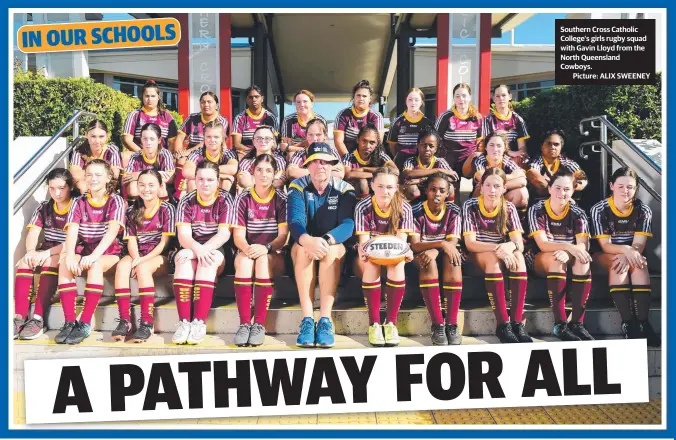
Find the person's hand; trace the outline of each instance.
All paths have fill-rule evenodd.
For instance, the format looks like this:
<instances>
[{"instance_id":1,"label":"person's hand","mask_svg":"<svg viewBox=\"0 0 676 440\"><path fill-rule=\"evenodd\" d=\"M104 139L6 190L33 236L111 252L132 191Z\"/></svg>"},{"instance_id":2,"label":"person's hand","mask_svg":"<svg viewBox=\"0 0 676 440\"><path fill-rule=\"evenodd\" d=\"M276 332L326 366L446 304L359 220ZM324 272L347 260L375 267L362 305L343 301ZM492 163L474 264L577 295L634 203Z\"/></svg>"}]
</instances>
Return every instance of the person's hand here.
<instances>
[{"instance_id":1,"label":"person's hand","mask_svg":"<svg viewBox=\"0 0 676 440\"><path fill-rule=\"evenodd\" d=\"M455 181L459 180L458 174L453 170L447 170L443 169L442 172L452 179L451 180L455 182Z\"/></svg>"},{"instance_id":2,"label":"person's hand","mask_svg":"<svg viewBox=\"0 0 676 440\"><path fill-rule=\"evenodd\" d=\"M612 262L611 269L618 274L625 274L629 270L631 266L628 261L625 255L619 254L614 257Z\"/></svg>"},{"instance_id":3,"label":"person's hand","mask_svg":"<svg viewBox=\"0 0 676 440\"><path fill-rule=\"evenodd\" d=\"M33 261L34 267L42 267L51 256L50 251L48 250L42 250L44 251L37 252L37 254L33 257Z\"/></svg>"},{"instance_id":4,"label":"person's hand","mask_svg":"<svg viewBox=\"0 0 676 440\"><path fill-rule=\"evenodd\" d=\"M583 264L590 263L592 260L591 256L586 250L574 245L569 247L568 253L579 262Z\"/></svg>"},{"instance_id":5,"label":"person's hand","mask_svg":"<svg viewBox=\"0 0 676 440\"><path fill-rule=\"evenodd\" d=\"M460 266L462 263L462 258L458 248L449 242L444 242L443 246L443 250L445 254L446 254L450 261L453 266Z\"/></svg>"},{"instance_id":6,"label":"person's hand","mask_svg":"<svg viewBox=\"0 0 676 440\"><path fill-rule=\"evenodd\" d=\"M358 255L359 259L365 262L368 261L368 257L365 252L364 246L363 244L359 244L357 245Z\"/></svg>"},{"instance_id":7,"label":"person's hand","mask_svg":"<svg viewBox=\"0 0 676 440\"><path fill-rule=\"evenodd\" d=\"M412 250L408 249L410 250L405 254L405 262L408 263L412 262L414 258L414 256Z\"/></svg>"},{"instance_id":8,"label":"person's hand","mask_svg":"<svg viewBox=\"0 0 676 440\"><path fill-rule=\"evenodd\" d=\"M81 258L79 263L81 270L87 270L91 268L96 262L98 260L102 257L100 255L96 253L92 253L91 255L85 256Z\"/></svg>"},{"instance_id":9,"label":"person's hand","mask_svg":"<svg viewBox=\"0 0 676 440\"><path fill-rule=\"evenodd\" d=\"M130 183L131 182L136 180L136 173L127 172L122 175L122 184L124 184L125 185Z\"/></svg>"},{"instance_id":10,"label":"person's hand","mask_svg":"<svg viewBox=\"0 0 676 440\"><path fill-rule=\"evenodd\" d=\"M205 266L211 266L215 264L217 260L216 261L218 251L213 250L209 250L203 246L194 253L197 259L199 264Z\"/></svg>"},{"instance_id":11,"label":"person's hand","mask_svg":"<svg viewBox=\"0 0 676 440\"><path fill-rule=\"evenodd\" d=\"M516 271L518 267L518 261L516 257L513 253L508 254L504 256L506 257L500 259L505 263L505 264L508 270L511 271Z\"/></svg>"},{"instance_id":12,"label":"person's hand","mask_svg":"<svg viewBox=\"0 0 676 440\"><path fill-rule=\"evenodd\" d=\"M564 251L560 250L558 250L553 252L553 255L556 260L561 263L564 264L568 263L569 259L570 258L568 253Z\"/></svg>"},{"instance_id":13,"label":"person's hand","mask_svg":"<svg viewBox=\"0 0 676 440\"><path fill-rule=\"evenodd\" d=\"M498 245L495 250L496 255L499 259L504 260L504 258L508 256L513 254L516 249L516 245L510 241L508 242L502 243Z\"/></svg>"},{"instance_id":14,"label":"person's hand","mask_svg":"<svg viewBox=\"0 0 676 440\"><path fill-rule=\"evenodd\" d=\"M161 171L159 172L162 178L163 182L164 183L165 183L172 177L173 173L169 171Z\"/></svg>"},{"instance_id":15,"label":"person's hand","mask_svg":"<svg viewBox=\"0 0 676 440\"><path fill-rule=\"evenodd\" d=\"M414 259L420 268L423 269L427 267L430 263L432 260L428 252L429 251L423 251L415 256Z\"/></svg>"},{"instance_id":16,"label":"person's hand","mask_svg":"<svg viewBox=\"0 0 676 440\"><path fill-rule=\"evenodd\" d=\"M33 250L26 253L22 260L25 264L32 268L35 266L32 266L32 262L34 258L38 253L40 251L38 251Z\"/></svg>"},{"instance_id":17,"label":"person's hand","mask_svg":"<svg viewBox=\"0 0 676 440\"><path fill-rule=\"evenodd\" d=\"M65 262L66 266L73 276L80 276L82 272L79 263L74 254L72 255L68 255L67 253Z\"/></svg>"},{"instance_id":18,"label":"person's hand","mask_svg":"<svg viewBox=\"0 0 676 440\"><path fill-rule=\"evenodd\" d=\"M258 244L252 244L254 245L250 245L246 252L247 257L253 260L255 260L262 256L266 255L268 252L267 248L265 246Z\"/></svg>"},{"instance_id":19,"label":"person's hand","mask_svg":"<svg viewBox=\"0 0 676 440\"><path fill-rule=\"evenodd\" d=\"M645 264L645 259L641 253L631 246L627 246L623 254L626 258L628 263L632 266L642 269Z\"/></svg>"},{"instance_id":20,"label":"person's hand","mask_svg":"<svg viewBox=\"0 0 676 440\"><path fill-rule=\"evenodd\" d=\"M307 241L303 246L306 252L312 259L316 260L320 260L328 254L329 250L329 244L323 238L319 237L310 237Z\"/></svg>"},{"instance_id":21,"label":"person's hand","mask_svg":"<svg viewBox=\"0 0 676 440\"><path fill-rule=\"evenodd\" d=\"M194 252L190 249L181 249L177 254L175 258L177 263L181 264L184 263L188 262L196 258L196 256Z\"/></svg>"}]
</instances>

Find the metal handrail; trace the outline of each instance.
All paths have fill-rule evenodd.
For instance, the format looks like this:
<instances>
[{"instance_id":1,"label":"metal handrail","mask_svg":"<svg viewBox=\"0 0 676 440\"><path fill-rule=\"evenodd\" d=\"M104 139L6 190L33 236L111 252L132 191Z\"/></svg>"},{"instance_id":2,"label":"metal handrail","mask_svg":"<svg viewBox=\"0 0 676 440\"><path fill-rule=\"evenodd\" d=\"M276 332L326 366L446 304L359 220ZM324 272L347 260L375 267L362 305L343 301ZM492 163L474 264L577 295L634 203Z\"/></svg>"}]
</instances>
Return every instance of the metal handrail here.
<instances>
[{"instance_id":1,"label":"metal handrail","mask_svg":"<svg viewBox=\"0 0 676 440\"><path fill-rule=\"evenodd\" d=\"M87 117L96 117L97 115L93 113L80 110L76 110L71 118L36 152L19 170L13 177L13 183L15 183L26 173L29 168L37 162L42 156L66 131L72 124L73 127L73 136L75 140L79 135L79 119L84 116Z\"/></svg>"},{"instance_id":2,"label":"metal handrail","mask_svg":"<svg viewBox=\"0 0 676 440\"><path fill-rule=\"evenodd\" d=\"M61 152L35 181L31 183L27 189L21 195L13 205L13 214L16 214L41 185L44 179L50 171L54 169L58 164L70 155L74 148L75 148L87 138L85 136L79 136L73 140L63 152Z\"/></svg>"}]
</instances>

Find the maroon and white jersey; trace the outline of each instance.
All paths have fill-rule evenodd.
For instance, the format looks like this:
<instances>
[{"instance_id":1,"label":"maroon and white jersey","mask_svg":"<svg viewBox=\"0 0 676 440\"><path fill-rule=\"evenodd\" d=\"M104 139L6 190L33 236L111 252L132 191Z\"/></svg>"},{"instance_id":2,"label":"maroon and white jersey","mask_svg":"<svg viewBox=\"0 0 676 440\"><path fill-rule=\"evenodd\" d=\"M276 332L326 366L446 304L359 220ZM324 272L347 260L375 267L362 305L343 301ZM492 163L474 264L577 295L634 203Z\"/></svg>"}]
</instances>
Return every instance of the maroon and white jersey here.
<instances>
[{"instance_id":1,"label":"maroon and white jersey","mask_svg":"<svg viewBox=\"0 0 676 440\"><path fill-rule=\"evenodd\" d=\"M488 212L485 208L483 202L483 195L477 198L473 198L466 201L463 206L463 236L472 233L476 234L476 240L482 242L496 243L496 244L508 241L508 236L517 233L523 233L523 231L516 208L511 202L507 201L507 234L503 234L499 229L497 222L497 216L500 205L492 212Z\"/></svg>"},{"instance_id":2,"label":"maroon and white jersey","mask_svg":"<svg viewBox=\"0 0 676 440\"><path fill-rule=\"evenodd\" d=\"M460 208L452 202L446 201L438 215L434 215L429 209L427 201L415 203L412 207L415 231L414 234L419 235L421 242L436 242L449 240L455 238L460 239L462 231L462 218Z\"/></svg>"},{"instance_id":3,"label":"maroon and white jersey","mask_svg":"<svg viewBox=\"0 0 676 440\"><path fill-rule=\"evenodd\" d=\"M580 166L574 161L561 154L553 163L548 163L541 155L530 161L529 167L529 171L538 171L542 177L546 175L550 177L556 173L561 166L574 174L581 170Z\"/></svg>"},{"instance_id":4,"label":"maroon and white jersey","mask_svg":"<svg viewBox=\"0 0 676 440\"><path fill-rule=\"evenodd\" d=\"M70 201L68 207L62 211L58 211L56 204L52 199L42 202L38 205L26 228L38 228L44 230L44 240L39 248L43 250L49 249L65 242L66 238L66 234L65 227L67 223L67 217L70 209L73 203L73 200Z\"/></svg>"},{"instance_id":5,"label":"maroon and white jersey","mask_svg":"<svg viewBox=\"0 0 676 440\"><path fill-rule=\"evenodd\" d=\"M208 121L204 119L200 111L189 115L188 119L185 119L179 131L184 133L186 135L186 139L189 143L189 147L193 147L203 142L204 142L204 126ZM224 126L224 139L225 141L230 134L230 126L228 120L220 114L211 120L218 120Z\"/></svg>"},{"instance_id":6,"label":"maroon and white jersey","mask_svg":"<svg viewBox=\"0 0 676 440\"><path fill-rule=\"evenodd\" d=\"M271 243L278 235L278 227L287 224L287 195L283 192L277 191L273 188L265 199L262 198L257 195L254 188L248 188L240 193L235 199L234 203L236 215L236 220L233 224L233 228L246 229L246 239L249 244L258 244L265 245Z\"/></svg>"},{"instance_id":7,"label":"maroon and white jersey","mask_svg":"<svg viewBox=\"0 0 676 440\"><path fill-rule=\"evenodd\" d=\"M354 151L357 147L357 136L361 128L368 124L374 125L378 131L384 131L384 120L382 114L371 109L359 115L353 107L348 107L339 112L335 119L334 128L334 132L344 132L344 142L348 152Z\"/></svg>"},{"instance_id":8,"label":"maroon and white jersey","mask_svg":"<svg viewBox=\"0 0 676 440\"><path fill-rule=\"evenodd\" d=\"M639 199L634 200L633 204L629 211L623 214L617 208L612 197L599 202L592 207L590 212L591 216L591 229L593 238L606 238L610 239L611 244L626 245L632 245L635 235L640 235L652 237L651 223L652 221L652 212L650 208Z\"/></svg>"},{"instance_id":9,"label":"maroon and white jersey","mask_svg":"<svg viewBox=\"0 0 676 440\"><path fill-rule=\"evenodd\" d=\"M293 113L284 119L281 125L281 137L283 142L294 144L303 141L306 137L306 126L303 122L299 120L297 113ZM325 118L320 115L313 113L308 120L309 121L316 118L326 122Z\"/></svg>"},{"instance_id":10,"label":"maroon and white jersey","mask_svg":"<svg viewBox=\"0 0 676 440\"><path fill-rule=\"evenodd\" d=\"M241 144L247 146L253 146L253 134L256 128L261 125L265 125L273 127L276 136L277 126L277 117L267 109L263 108L260 115L255 116L247 109L236 116L233 121L232 133L238 133L242 135Z\"/></svg>"},{"instance_id":11,"label":"maroon and white jersey","mask_svg":"<svg viewBox=\"0 0 676 440\"><path fill-rule=\"evenodd\" d=\"M230 227L232 223L233 207L233 200L230 194L220 189L216 198L211 204L205 204L195 190L181 199L176 210L176 227L183 225L187 225L191 226L194 240L201 244L205 243L217 233L219 226L225 226Z\"/></svg>"},{"instance_id":12,"label":"maroon and white jersey","mask_svg":"<svg viewBox=\"0 0 676 440\"><path fill-rule=\"evenodd\" d=\"M357 235L370 234L372 237L380 235L387 235L390 223L391 211L383 212L379 209L375 201L375 197L367 197L358 202L355 208L355 229ZM404 201L402 205L402 215L396 229L396 233L405 233L409 235L414 232L413 216L412 209L409 203Z\"/></svg>"},{"instance_id":13,"label":"maroon and white jersey","mask_svg":"<svg viewBox=\"0 0 676 440\"><path fill-rule=\"evenodd\" d=\"M433 155L431 162L427 166L423 165L418 156L414 156L409 158L404 162L402 170L408 170L410 171L420 169L433 169L435 168L447 170L451 170L451 168L447 161L443 158L439 158ZM419 185L423 185L428 177L421 177ZM406 183L411 179L407 179Z\"/></svg>"},{"instance_id":14,"label":"maroon and white jersey","mask_svg":"<svg viewBox=\"0 0 676 440\"><path fill-rule=\"evenodd\" d=\"M112 168L121 168L121 157L119 149L116 145L111 143L106 145L106 146L101 157L85 156L75 149L73 152L70 159L70 167L77 167L84 169L89 162L95 159L102 159L109 163Z\"/></svg>"},{"instance_id":15,"label":"maroon and white jersey","mask_svg":"<svg viewBox=\"0 0 676 440\"><path fill-rule=\"evenodd\" d=\"M275 153L271 153L276 163L277 167L277 172L275 175L275 179L286 179L286 162L284 158L280 155ZM241 160L239 164L238 174L247 174L253 176L254 172L254 166L255 158L248 157Z\"/></svg>"},{"instance_id":16,"label":"maroon and white jersey","mask_svg":"<svg viewBox=\"0 0 676 440\"><path fill-rule=\"evenodd\" d=\"M500 162L497 167L500 168L508 175L521 168L509 157L504 154ZM488 164L487 159L485 154L482 154L473 159L472 166L473 174L484 171L488 168L492 168Z\"/></svg>"},{"instance_id":17,"label":"maroon and white jersey","mask_svg":"<svg viewBox=\"0 0 676 440\"><path fill-rule=\"evenodd\" d=\"M168 148L167 141L176 137L178 132L178 128L171 114L167 111L157 110L155 114L147 113L145 109L141 108L130 112L127 117L124 125L123 134L133 136L133 141L136 145L141 146L141 130L144 125L148 123L155 123L161 128L161 147Z\"/></svg>"},{"instance_id":18,"label":"maroon and white jersey","mask_svg":"<svg viewBox=\"0 0 676 440\"><path fill-rule=\"evenodd\" d=\"M71 205L66 221L65 229L72 224L78 224L78 241L91 246L98 244L107 232L110 224L118 224L124 229L126 221L126 203L122 197L116 194L107 195L103 204L97 204L92 201L90 195L88 194L76 198ZM122 229L119 235L122 236Z\"/></svg>"},{"instance_id":19,"label":"maroon and white jersey","mask_svg":"<svg viewBox=\"0 0 676 440\"><path fill-rule=\"evenodd\" d=\"M303 149L295 152L291 157L287 166L287 168L295 167L302 168L304 167L304 163L307 158L307 149ZM336 157L336 158L340 158L340 155L337 150L333 145L329 145L332 152Z\"/></svg>"},{"instance_id":20,"label":"maroon and white jersey","mask_svg":"<svg viewBox=\"0 0 676 440\"><path fill-rule=\"evenodd\" d=\"M174 206L167 202L158 200L156 207L150 212L144 213L143 223L140 227L135 220L135 213L133 207L127 209L127 223L123 239L128 240L133 237L137 240L140 256L144 256L150 253L160 242L162 236L175 236L175 210Z\"/></svg>"},{"instance_id":21,"label":"maroon and white jersey","mask_svg":"<svg viewBox=\"0 0 676 440\"><path fill-rule=\"evenodd\" d=\"M493 110L484 120L483 125L484 123L483 131L484 135L493 132L503 131L506 135L508 140L509 149L512 151L518 151L518 140L526 140L530 138L523 118L513 111L510 111L508 115L502 115Z\"/></svg>"},{"instance_id":22,"label":"maroon and white jersey","mask_svg":"<svg viewBox=\"0 0 676 440\"><path fill-rule=\"evenodd\" d=\"M153 168L159 171L174 171L175 167L174 160L170 152L166 149L159 149L156 161L151 161L145 156L145 152L142 150L133 154L130 158L127 166L124 171L125 173L138 172Z\"/></svg>"},{"instance_id":23,"label":"maroon and white jersey","mask_svg":"<svg viewBox=\"0 0 676 440\"><path fill-rule=\"evenodd\" d=\"M467 157L476 151L477 144L483 137L483 123L481 115L471 118L467 114L464 118L456 112L455 108L451 108L442 114L438 119L435 126L436 130L443 139L448 152L456 158L456 163L459 161L465 161Z\"/></svg>"},{"instance_id":24,"label":"maroon and white jersey","mask_svg":"<svg viewBox=\"0 0 676 440\"><path fill-rule=\"evenodd\" d=\"M342 162L345 167L351 169L358 169L364 167L373 167L371 166L381 167L393 160L382 150L380 151L379 156L377 160L375 165L369 165L370 160L364 160L360 157L358 149L355 149L353 152L349 153L343 158ZM374 154L379 154L374 151L373 155Z\"/></svg>"},{"instance_id":25,"label":"maroon and white jersey","mask_svg":"<svg viewBox=\"0 0 676 440\"><path fill-rule=\"evenodd\" d=\"M393 143L398 143L400 147L397 153L401 153L411 155L417 154L417 143L419 135L425 128L434 126L434 121L430 119L420 112L419 118L413 119L405 112L396 118L390 127L387 141Z\"/></svg>"},{"instance_id":26,"label":"maroon and white jersey","mask_svg":"<svg viewBox=\"0 0 676 440\"><path fill-rule=\"evenodd\" d=\"M528 210L528 215L529 237L533 237L538 234L545 234L547 241L558 243L567 243L572 244L576 243L576 237L589 237L589 224L586 213L579 206L569 203L560 215L555 215L551 208L550 199L539 201ZM539 249L536 244L533 248L536 254Z\"/></svg>"},{"instance_id":27,"label":"maroon and white jersey","mask_svg":"<svg viewBox=\"0 0 676 440\"><path fill-rule=\"evenodd\" d=\"M207 147L202 147L191 152L188 156L186 160L191 162L197 165L203 161L207 160L216 164L220 166L222 165L226 165L232 160L238 161L238 155L233 151L228 149L224 149L221 154L216 157L211 157L206 148Z\"/></svg>"}]
</instances>

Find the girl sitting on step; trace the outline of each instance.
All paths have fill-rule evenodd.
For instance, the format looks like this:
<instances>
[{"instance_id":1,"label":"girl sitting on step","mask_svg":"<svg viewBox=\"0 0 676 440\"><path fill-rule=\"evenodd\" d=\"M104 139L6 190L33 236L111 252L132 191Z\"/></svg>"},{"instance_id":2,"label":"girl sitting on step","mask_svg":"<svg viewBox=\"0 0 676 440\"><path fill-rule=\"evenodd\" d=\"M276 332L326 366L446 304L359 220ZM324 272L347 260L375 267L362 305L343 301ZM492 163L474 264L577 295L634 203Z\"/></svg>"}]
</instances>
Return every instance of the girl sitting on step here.
<instances>
[{"instance_id":1,"label":"girl sitting on step","mask_svg":"<svg viewBox=\"0 0 676 440\"><path fill-rule=\"evenodd\" d=\"M488 168L482 176L480 195L465 202L463 206L463 232L465 244L468 251L468 260L485 275L486 290L497 321L496 334L502 343L532 342L523 325L523 311L527 287L527 275L523 252L522 228L517 211L513 204L504 198L506 180L505 172L498 168ZM511 295L511 323L506 305L504 274L508 270Z\"/></svg>"},{"instance_id":2,"label":"girl sitting on step","mask_svg":"<svg viewBox=\"0 0 676 440\"><path fill-rule=\"evenodd\" d=\"M54 339L57 344L76 344L88 337L91 331L91 321L103 291L103 276L118 263L122 251L121 234L125 224L126 203L115 191L115 182L110 164L102 159L94 159L87 164L85 170L85 180L90 192L75 199L71 205L65 225L66 239L64 247L65 257L59 264L58 291L66 322ZM76 307L77 287L75 277L83 275L86 271L86 280L83 309L78 322L76 319Z\"/></svg>"},{"instance_id":3,"label":"girl sitting on step","mask_svg":"<svg viewBox=\"0 0 676 440\"><path fill-rule=\"evenodd\" d=\"M254 186L241 192L236 198L234 204L236 219L233 223L233 239L238 251L235 261L235 277L234 284L237 306L240 318L240 324L233 342L238 346L258 346L263 344L265 337L265 325L267 313L274 287L273 278L282 275L285 267L283 254L288 236L287 213L287 195L282 191L276 190L272 185L274 177L278 173L276 160L269 154L264 154L257 157L254 162ZM254 296L254 319L251 325L251 308L252 292Z\"/></svg>"},{"instance_id":4,"label":"girl sitting on step","mask_svg":"<svg viewBox=\"0 0 676 440\"><path fill-rule=\"evenodd\" d=\"M127 212L126 230L123 238L127 244L127 255L121 259L117 266L115 281L115 295L119 310L119 324L112 334L113 340L124 341L130 334L132 327L130 313L130 278L137 279L140 307L140 324L131 337L133 342L145 342L153 333L153 315L155 288L153 276L169 274L167 256L170 241L175 234L175 208L167 202L159 199L159 192L162 186L162 178L158 171L151 169L141 171L137 180L139 196Z\"/></svg>"}]
</instances>

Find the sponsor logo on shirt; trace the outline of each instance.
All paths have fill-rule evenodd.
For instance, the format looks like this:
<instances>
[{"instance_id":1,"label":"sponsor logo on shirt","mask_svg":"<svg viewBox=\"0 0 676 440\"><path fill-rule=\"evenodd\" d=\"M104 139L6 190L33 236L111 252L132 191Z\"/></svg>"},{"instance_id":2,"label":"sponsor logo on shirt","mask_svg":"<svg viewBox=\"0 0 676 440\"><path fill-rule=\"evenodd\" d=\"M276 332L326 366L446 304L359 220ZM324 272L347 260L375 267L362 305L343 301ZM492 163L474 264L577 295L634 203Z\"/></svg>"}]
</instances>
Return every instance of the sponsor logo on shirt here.
<instances>
[{"instance_id":1,"label":"sponsor logo on shirt","mask_svg":"<svg viewBox=\"0 0 676 440\"><path fill-rule=\"evenodd\" d=\"M201 211L203 213L210 213L210 209L204 208L202 208Z\"/></svg>"},{"instance_id":2,"label":"sponsor logo on shirt","mask_svg":"<svg viewBox=\"0 0 676 440\"><path fill-rule=\"evenodd\" d=\"M628 224L629 222L630 221L625 219L622 219L618 220L618 223L623 224Z\"/></svg>"},{"instance_id":3,"label":"sponsor logo on shirt","mask_svg":"<svg viewBox=\"0 0 676 440\"><path fill-rule=\"evenodd\" d=\"M262 211L268 210L269 206L270 205L262 205L257 208Z\"/></svg>"},{"instance_id":4,"label":"sponsor logo on shirt","mask_svg":"<svg viewBox=\"0 0 676 440\"><path fill-rule=\"evenodd\" d=\"M103 210L93 210L92 212L95 214L103 214Z\"/></svg>"},{"instance_id":5,"label":"sponsor logo on shirt","mask_svg":"<svg viewBox=\"0 0 676 440\"><path fill-rule=\"evenodd\" d=\"M560 226L562 225L561 222L552 222L551 224L554 226Z\"/></svg>"},{"instance_id":6,"label":"sponsor logo on shirt","mask_svg":"<svg viewBox=\"0 0 676 440\"><path fill-rule=\"evenodd\" d=\"M337 204L339 200L339 196L335 196L331 197L328 197L328 201L329 205L335 205Z\"/></svg>"}]
</instances>

